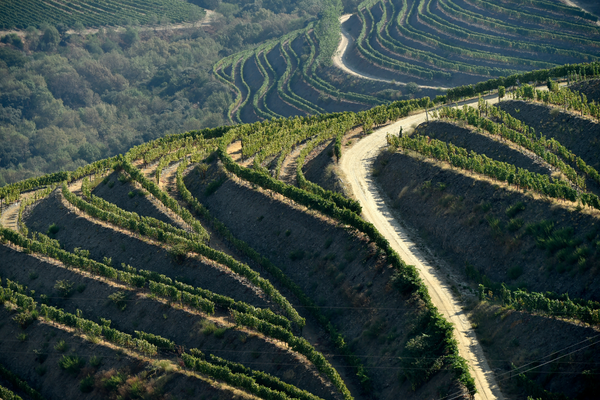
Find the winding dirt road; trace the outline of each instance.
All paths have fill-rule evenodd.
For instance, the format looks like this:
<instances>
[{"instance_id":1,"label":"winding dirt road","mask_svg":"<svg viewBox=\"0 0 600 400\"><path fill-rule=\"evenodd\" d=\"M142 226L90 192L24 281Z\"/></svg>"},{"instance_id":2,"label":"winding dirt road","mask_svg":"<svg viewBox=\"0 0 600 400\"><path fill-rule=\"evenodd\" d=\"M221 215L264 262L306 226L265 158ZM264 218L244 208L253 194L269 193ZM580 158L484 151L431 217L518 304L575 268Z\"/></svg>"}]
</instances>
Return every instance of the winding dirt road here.
<instances>
[{"instance_id":1,"label":"winding dirt road","mask_svg":"<svg viewBox=\"0 0 600 400\"><path fill-rule=\"evenodd\" d=\"M504 399L485 357L482 349L460 303L452 295L449 284L445 281L441 272L436 270L412 240L407 231L394 216L385 201L371 173L373 163L377 155L387 143L385 138L388 133L397 134L401 126L405 131L415 124L420 124L426 120L425 111L402 119L378 130L359 141L343 154L340 165L348 180L355 196L360 202L363 208L363 216L375 226L382 233L405 262L416 266L429 291L433 303L447 320L453 323L460 354L468 362L477 387L476 399ZM488 103L497 103L497 96L489 96ZM477 106L477 99L465 104Z\"/></svg>"},{"instance_id":2,"label":"winding dirt road","mask_svg":"<svg viewBox=\"0 0 600 400\"><path fill-rule=\"evenodd\" d=\"M410 82L402 82L380 78L378 77L362 71L358 71L347 64L346 59L348 50L355 41L342 24L347 21L353 14L347 14L340 17L341 29L341 39L336 52L332 58L334 65L349 74L365 79L389 83L394 85L405 85ZM449 89L441 86L430 86L418 85L419 87L427 89Z\"/></svg>"}]
</instances>

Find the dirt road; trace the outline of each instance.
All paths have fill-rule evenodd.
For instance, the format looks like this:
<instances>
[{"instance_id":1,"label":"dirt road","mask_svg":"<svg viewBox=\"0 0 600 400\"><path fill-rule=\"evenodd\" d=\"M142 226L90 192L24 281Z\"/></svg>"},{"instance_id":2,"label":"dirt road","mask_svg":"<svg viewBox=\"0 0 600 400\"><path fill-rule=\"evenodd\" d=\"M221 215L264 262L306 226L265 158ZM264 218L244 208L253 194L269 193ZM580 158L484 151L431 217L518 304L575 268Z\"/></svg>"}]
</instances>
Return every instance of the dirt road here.
<instances>
[{"instance_id":1,"label":"dirt road","mask_svg":"<svg viewBox=\"0 0 600 400\"><path fill-rule=\"evenodd\" d=\"M426 116L424 112L404 118L378 130L359 141L342 155L341 168L348 178L355 197L359 200L363 208L363 216L377 227L405 262L416 266L430 293L433 303L448 321L453 323L460 353L468 362L478 390L477 399L504 399L484 355L481 347L461 305L452 295L450 287L443 277L443 273L435 269L412 240L405 229L394 216L385 202L371 173L372 165L377 155L386 144L387 133L397 134L402 126L405 131L415 124L420 124L426 120ZM490 97L489 103L497 103L497 96ZM468 104L476 106L478 101L474 100Z\"/></svg>"},{"instance_id":2,"label":"dirt road","mask_svg":"<svg viewBox=\"0 0 600 400\"><path fill-rule=\"evenodd\" d=\"M20 206L20 202L16 202L11 204L6 208L2 210L2 214L0 216L0 226L17 231L18 231L18 217Z\"/></svg>"},{"instance_id":3,"label":"dirt road","mask_svg":"<svg viewBox=\"0 0 600 400\"><path fill-rule=\"evenodd\" d=\"M401 82L390 80L380 78L362 71L358 71L349 66L346 61L346 56L348 50L354 42L354 40L350 34L344 29L343 24L345 22L353 15L351 14L347 14L340 17L341 29L341 40L335 53L334 52L333 61L334 65L351 75L357 76L361 78L398 85L405 85L410 82ZM439 86L427 86L419 85L419 87L429 89L449 89Z\"/></svg>"}]
</instances>

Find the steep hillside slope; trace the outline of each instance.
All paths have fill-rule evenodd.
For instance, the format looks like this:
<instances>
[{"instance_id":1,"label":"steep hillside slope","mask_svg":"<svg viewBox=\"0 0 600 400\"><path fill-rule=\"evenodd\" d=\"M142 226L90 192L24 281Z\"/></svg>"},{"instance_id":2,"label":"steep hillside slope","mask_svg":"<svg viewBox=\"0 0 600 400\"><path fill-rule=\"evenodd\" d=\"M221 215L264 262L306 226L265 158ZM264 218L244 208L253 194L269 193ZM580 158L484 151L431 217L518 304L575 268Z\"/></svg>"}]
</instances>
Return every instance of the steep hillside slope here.
<instances>
[{"instance_id":1,"label":"steep hillside slope","mask_svg":"<svg viewBox=\"0 0 600 400\"><path fill-rule=\"evenodd\" d=\"M598 132L598 123L555 108L526 101L503 101L495 108L480 100L479 108L439 109L435 114L441 119L419 125L411 135L388 136L389 147L375 162L373 172L395 214L421 239L420 244L431 251L436 264L447 273L453 289L471 309L471 321L504 394L510 396L528 396L547 398L594 398L595 382L588 374L595 370L593 360L598 351L597 325L600 321L598 270L600 250L599 205L597 194L597 173L591 164L599 157L594 147L583 143ZM578 151L590 164L580 162ZM571 130L570 134L563 134L565 127Z\"/></svg>"},{"instance_id":2,"label":"steep hillside slope","mask_svg":"<svg viewBox=\"0 0 600 400\"><path fill-rule=\"evenodd\" d=\"M452 338L452 328L431 305L426 289L412 267L405 265L373 228L360 218L358 203L308 182L301 172L307 155L321 144L342 137L360 124L363 130L429 104L429 99L397 103L365 112L289 119L173 135L132 149L126 155L104 160L74 171L26 181L3 189L3 198L19 205L6 211L16 214L16 225L0 228L2 236L0 271L3 298L11 323L3 326L7 335L19 339L20 359L3 351L0 362L49 398L77 397L83 392L99 398L150 396L166 398L179 390L178 382L186 376L186 393L251 396L267 399L363 399L430 398L451 394L466 397L475 387ZM305 189L281 183L265 171L288 165L290 156L296 159L296 183ZM255 165L250 170L233 161L226 149L241 139L241 162ZM61 331L58 341L39 341L52 328Z\"/></svg>"},{"instance_id":3,"label":"steep hillside slope","mask_svg":"<svg viewBox=\"0 0 600 400\"><path fill-rule=\"evenodd\" d=\"M453 0L378 1L369 0L359 4L356 16L349 19L344 23L345 32L353 38L354 44L344 59L353 69L370 75L403 82L415 82L422 85L450 87L483 81L490 77L507 76L520 72L543 68L569 63L598 61L597 39L599 32L596 23L599 18L576 7L567 6L557 0L551 1L541 0L529 1L525 4L510 0L497 3L480 0L473 1Z\"/></svg>"}]
</instances>

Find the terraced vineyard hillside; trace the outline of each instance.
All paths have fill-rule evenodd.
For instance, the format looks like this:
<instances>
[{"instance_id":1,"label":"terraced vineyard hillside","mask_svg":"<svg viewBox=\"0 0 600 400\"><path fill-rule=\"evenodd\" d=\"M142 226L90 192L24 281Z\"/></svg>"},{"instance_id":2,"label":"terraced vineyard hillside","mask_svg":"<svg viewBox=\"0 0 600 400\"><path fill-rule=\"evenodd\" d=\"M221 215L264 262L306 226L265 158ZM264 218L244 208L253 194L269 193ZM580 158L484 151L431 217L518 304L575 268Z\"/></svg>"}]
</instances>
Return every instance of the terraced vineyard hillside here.
<instances>
[{"instance_id":1,"label":"terraced vineyard hillside","mask_svg":"<svg viewBox=\"0 0 600 400\"><path fill-rule=\"evenodd\" d=\"M502 85L511 86L518 85L517 77L528 71L548 70L566 64L598 61L600 56L600 30L597 17L578 8L566 6L557 0L530 1L524 6L509 0L497 4L485 1L441 0L368 0L360 4L356 14L343 16L341 28L344 37L336 58L339 69L328 65L331 51L327 46L331 38L319 30L320 21L249 51L234 54L216 63L213 69L215 75L235 91L235 99L229 110L229 117L234 123L251 122L284 116L303 115L342 111L360 111L396 98L411 98L420 90L420 96L435 97L444 93L443 89L474 84L496 78L489 90ZM538 81L537 77L530 75L525 82ZM463 94L454 91L458 99Z\"/></svg>"},{"instance_id":2,"label":"terraced vineyard hillside","mask_svg":"<svg viewBox=\"0 0 600 400\"><path fill-rule=\"evenodd\" d=\"M447 395L465 397L476 389L464 360L459 356L451 327L436 310L414 268L405 264L373 226L361 219L359 203L307 181L302 172L305 163L330 142L339 143L335 151L339 158L345 136L402 117L431 103L429 99L400 102L357 114L348 113L289 119L197 131L166 137L131 149L126 155L103 160L78 169L23 181L0 189L4 205L1 217L0 275L3 321L0 330L0 386L23 398L253 398L274 399L431 398ZM298 187L271 177L275 170L283 172L282 178Z\"/></svg>"},{"instance_id":3,"label":"terraced vineyard hillside","mask_svg":"<svg viewBox=\"0 0 600 400\"><path fill-rule=\"evenodd\" d=\"M278 40L266 43L253 50L235 54L219 61L213 68L214 74L223 82L231 86L235 91L235 99L229 110L229 115L232 122L240 123L252 122L285 116L302 116L333 112L366 110L376 105L386 102L385 98L376 97L377 90L382 91L386 87L378 84L371 88L359 88L359 93L342 89L339 83L324 79L316 73L319 42L311 26L305 29L291 33Z\"/></svg>"},{"instance_id":4,"label":"terraced vineyard hillside","mask_svg":"<svg viewBox=\"0 0 600 400\"><path fill-rule=\"evenodd\" d=\"M355 43L344 58L351 68L369 75L404 82L415 82L422 85L449 87L476 83L493 77L508 76L526 71L551 68L561 64L597 61L600 55L599 46L600 30L597 17L576 7L567 6L558 0L534 0L525 2L510 0L495 2L484 0L366 0L358 6L358 12L343 24L343 31Z\"/></svg>"},{"instance_id":5,"label":"terraced vineyard hillside","mask_svg":"<svg viewBox=\"0 0 600 400\"><path fill-rule=\"evenodd\" d=\"M504 395L510 397L595 399L598 387L591 375L597 373L596 359L600 348L600 299L598 269L600 262L599 194L600 114L595 102L587 103L587 96L549 82L549 90L536 89L526 85L495 106L481 99L477 107L441 108L433 113L434 120L418 125L411 134L388 135L388 149L380 155L374 167L377 180L398 217L408 225L437 258L448 275L454 290L470 307L471 320ZM595 88L597 81L576 84L577 88Z\"/></svg>"},{"instance_id":6,"label":"terraced vineyard hillside","mask_svg":"<svg viewBox=\"0 0 600 400\"><path fill-rule=\"evenodd\" d=\"M472 280L464 285L465 299L473 303L473 322L497 375L485 378L511 393L546 396L549 392L586 395L594 390L596 327L600 320L596 283L599 200L593 185L599 180L592 152L580 160L558 135L556 140L536 137L533 130L499 109L481 103L479 110L432 109L436 103L427 98L380 105L367 111L284 118L172 135L132 148L127 153L79 168L18 182L1 188L0 292L5 322L0 327L0 384L3 397L42 398L140 398L391 399L468 398L485 384L470 374L486 360L464 360L451 325L434 306L428 288L413 265L407 265L376 227L362 218L362 204L334 190L343 179L336 164L347 150L378 128L420 113L463 121L503 137L505 148L489 142L504 163L432 140L412 136L390 137L390 144L447 160L506 181L518 190L506 190L465 173L456 180L472 179L455 187L464 198L458 199L453 184L415 177L440 166L408 152L396 153L378 167L383 186L403 208L403 199L417 198L411 205L415 225L425 206L445 207L437 217L445 227L444 215L457 216L468 208L469 185L479 185L484 201L473 206L471 222L485 251L469 245L467 274ZM593 130L600 115L596 106L549 81L550 92L522 86L511 97L534 98L592 115ZM437 251L461 275L463 260L444 245L466 237L459 231ZM556 169L552 176L523 156L517 143ZM577 65L567 68L570 77L582 69L590 76L598 65ZM419 168L395 168L397 156ZM506 328L498 340L495 319L500 318ZM510 252L523 241L523 259ZM482 140L473 142L473 151L483 154ZM438 229L427 235L437 247ZM548 356L553 361L550 371L542 370ZM403 190L406 178L418 189ZM421 133L430 130L437 122L416 129ZM515 170L508 162L530 169Z\"/></svg>"},{"instance_id":7,"label":"terraced vineyard hillside","mask_svg":"<svg viewBox=\"0 0 600 400\"><path fill-rule=\"evenodd\" d=\"M133 0L116 1L112 0L89 1L83 0L44 1L30 0L21 1L5 0L0 5L0 29L25 29L30 26L41 27L44 23L53 25L62 24L68 27L73 27L77 24L86 27L124 25L133 20L143 24L155 24L165 18L172 22L197 21L203 17L205 11L197 6L182 0L153 0L149 1Z\"/></svg>"}]
</instances>

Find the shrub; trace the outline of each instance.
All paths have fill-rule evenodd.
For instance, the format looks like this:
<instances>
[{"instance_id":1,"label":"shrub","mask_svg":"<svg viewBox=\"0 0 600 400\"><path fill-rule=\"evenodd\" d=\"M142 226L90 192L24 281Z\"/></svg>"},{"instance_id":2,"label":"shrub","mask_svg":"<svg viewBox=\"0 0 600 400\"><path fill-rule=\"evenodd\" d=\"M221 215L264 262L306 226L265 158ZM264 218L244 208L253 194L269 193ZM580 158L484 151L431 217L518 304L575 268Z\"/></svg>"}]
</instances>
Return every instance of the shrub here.
<instances>
[{"instance_id":1,"label":"shrub","mask_svg":"<svg viewBox=\"0 0 600 400\"><path fill-rule=\"evenodd\" d=\"M90 375L88 375L80 381L79 387L81 392L84 393L89 393L93 390L94 382L94 377Z\"/></svg>"},{"instance_id":2,"label":"shrub","mask_svg":"<svg viewBox=\"0 0 600 400\"><path fill-rule=\"evenodd\" d=\"M126 307L127 295L127 293L123 291L118 291L108 296L109 300L111 300L117 307L120 311L124 311Z\"/></svg>"},{"instance_id":3,"label":"shrub","mask_svg":"<svg viewBox=\"0 0 600 400\"><path fill-rule=\"evenodd\" d=\"M214 331L214 336L220 339L221 339L224 337L225 333L227 330L227 328L223 327L221 328L219 328Z\"/></svg>"},{"instance_id":4,"label":"shrub","mask_svg":"<svg viewBox=\"0 0 600 400\"><path fill-rule=\"evenodd\" d=\"M515 218L517 219L511 219L507 225L507 229L511 232L514 232L520 229L523 225L523 220L519 218Z\"/></svg>"},{"instance_id":5,"label":"shrub","mask_svg":"<svg viewBox=\"0 0 600 400\"><path fill-rule=\"evenodd\" d=\"M63 357L59 360L59 364L60 368L74 374L78 373L83 366L84 366L85 362L76 355L66 356L68 355L63 355Z\"/></svg>"},{"instance_id":6,"label":"shrub","mask_svg":"<svg viewBox=\"0 0 600 400\"><path fill-rule=\"evenodd\" d=\"M100 366L100 365L102 361L101 357L96 356L92 356L89 362L91 366L96 367Z\"/></svg>"},{"instance_id":7,"label":"shrub","mask_svg":"<svg viewBox=\"0 0 600 400\"><path fill-rule=\"evenodd\" d=\"M37 313L33 313L28 311L22 311L12 318L16 322L20 325L22 329L26 329L31 323L33 320L37 318Z\"/></svg>"},{"instance_id":8,"label":"shrub","mask_svg":"<svg viewBox=\"0 0 600 400\"><path fill-rule=\"evenodd\" d=\"M129 181L130 179L125 174L121 173L120 173L118 177L119 182L121 182L123 184Z\"/></svg>"},{"instance_id":9,"label":"shrub","mask_svg":"<svg viewBox=\"0 0 600 400\"><path fill-rule=\"evenodd\" d=\"M518 202L513 205L508 207L506 210L506 214L509 218L513 218L520 212L524 210L525 210L525 206L522 202Z\"/></svg>"},{"instance_id":10,"label":"shrub","mask_svg":"<svg viewBox=\"0 0 600 400\"><path fill-rule=\"evenodd\" d=\"M60 227L54 223L50 225L48 229L47 234L48 235L52 237L60 230Z\"/></svg>"},{"instance_id":11,"label":"shrub","mask_svg":"<svg viewBox=\"0 0 600 400\"><path fill-rule=\"evenodd\" d=\"M54 349L62 353L66 352L67 351L69 346L68 345L64 340L60 340L54 347Z\"/></svg>"},{"instance_id":12,"label":"shrub","mask_svg":"<svg viewBox=\"0 0 600 400\"><path fill-rule=\"evenodd\" d=\"M54 289L57 290L61 297L67 297L71 295L73 291L73 283L68 280L57 280L54 286Z\"/></svg>"},{"instance_id":13,"label":"shrub","mask_svg":"<svg viewBox=\"0 0 600 400\"><path fill-rule=\"evenodd\" d=\"M227 179L228 178L224 175L223 175L218 178L210 182L205 189L204 194L204 195L208 197L218 190Z\"/></svg>"},{"instance_id":14,"label":"shrub","mask_svg":"<svg viewBox=\"0 0 600 400\"><path fill-rule=\"evenodd\" d=\"M207 320L203 320L201 325L202 327L202 333L205 335L209 335L216 332L218 328L217 327L215 324Z\"/></svg>"},{"instance_id":15,"label":"shrub","mask_svg":"<svg viewBox=\"0 0 600 400\"><path fill-rule=\"evenodd\" d=\"M168 251L170 255L176 263L181 264L185 261L187 255L190 250L188 246L184 243L180 243L173 245Z\"/></svg>"},{"instance_id":16,"label":"shrub","mask_svg":"<svg viewBox=\"0 0 600 400\"><path fill-rule=\"evenodd\" d=\"M116 391L120 385L124 383L126 381L126 377L125 375L121 373L117 373L117 374L111 376L103 379L103 386L106 390L111 391Z\"/></svg>"}]
</instances>

